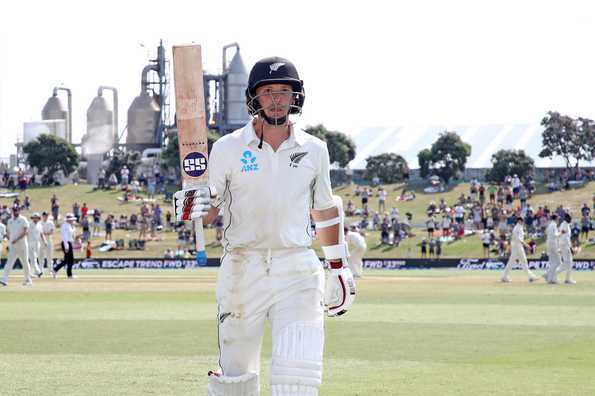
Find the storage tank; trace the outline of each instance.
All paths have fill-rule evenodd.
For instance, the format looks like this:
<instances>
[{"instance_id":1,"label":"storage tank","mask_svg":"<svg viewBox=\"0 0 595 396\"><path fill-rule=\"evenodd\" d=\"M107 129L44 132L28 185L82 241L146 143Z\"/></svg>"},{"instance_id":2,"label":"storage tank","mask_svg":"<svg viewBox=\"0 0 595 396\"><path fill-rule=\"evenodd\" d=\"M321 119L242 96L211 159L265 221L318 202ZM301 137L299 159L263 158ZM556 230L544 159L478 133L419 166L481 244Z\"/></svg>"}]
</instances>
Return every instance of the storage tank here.
<instances>
[{"instance_id":1,"label":"storage tank","mask_svg":"<svg viewBox=\"0 0 595 396\"><path fill-rule=\"evenodd\" d=\"M68 112L61 100L56 93L48 99L45 105L42 110L42 120L63 120L66 122L68 118Z\"/></svg>"},{"instance_id":2,"label":"storage tank","mask_svg":"<svg viewBox=\"0 0 595 396\"><path fill-rule=\"evenodd\" d=\"M159 124L160 116L160 106L155 98L146 92L144 92L135 98L128 110L128 129L126 143L127 147L134 150L141 151L149 145L155 146L157 143L155 139L156 134L156 130Z\"/></svg>"},{"instance_id":3,"label":"storage tank","mask_svg":"<svg viewBox=\"0 0 595 396\"><path fill-rule=\"evenodd\" d=\"M42 110L42 120L66 120L66 140L70 143L72 143L72 98L71 89L64 87L54 87L52 96L48 100ZM66 109L58 96L58 90L66 91L68 96L68 106Z\"/></svg>"},{"instance_id":4,"label":"storage tank","mask_svg":"<svg viewBox=\"0 0 595 396\"><path fill-rule=\"evenodd\" d=\"M239 51L239 46L227 70L225 89L225 119L228 124L244 125L250 119L247 109L245 98L245 91L248 86L248 81L249 77Z\"/></svg>"},{"instance_id":5,"label":"storage tank","mask_svg":"<svg viewBox=\"0 0 595 396\"><path fill-rule=\"evenodd\" d=\"M111 107L103 96L98 95L93 100L87 111L87 132L85 142L83 146L83 154L103 154L109 151L114 146L114 129L113 112Z\"/></svg>"}]
</instances>

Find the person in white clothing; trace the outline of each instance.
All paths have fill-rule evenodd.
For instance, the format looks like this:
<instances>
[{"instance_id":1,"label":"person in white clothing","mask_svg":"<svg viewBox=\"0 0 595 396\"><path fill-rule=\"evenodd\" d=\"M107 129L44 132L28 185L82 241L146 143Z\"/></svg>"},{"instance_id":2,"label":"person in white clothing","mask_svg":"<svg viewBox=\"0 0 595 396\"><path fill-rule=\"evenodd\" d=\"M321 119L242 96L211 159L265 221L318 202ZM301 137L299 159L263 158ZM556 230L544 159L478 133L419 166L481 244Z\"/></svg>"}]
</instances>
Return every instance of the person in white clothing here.
<instances>
[{"instance_id":1,"label":"person in white clothing","mask_svg":"<svg viewBox=\"0 0 595 396\"><path fill-rule=\"evenodd\" d=\"M571 217L569 213L565 213L564 218L562 222L559 227L559 244L561 255L562 260L562 264L558 269L557 273L566 272L565 283L568 284L574 284L577 282L572 279L571 275L573 266L573 261L571 237L571 229L570 225L571 221Z\"/></svg>"},{"instance_id":2,"label":"person in white clothing","mask_svg":"<svg viewBox=\"0 0 595 396\"><path fill-rule=\"evenodd\" d=\"M344 229L345 233L345 239L349 252L349 256L347 261L350 269L355 277L358 278L363 275L363 258L367 249L367 245L364 237L359 233L356 225L352 225L350 230Z\"/></svg>"},{"instance_id":3,"label":"person in white clothing","mask_svg":"<svg viewBox=\"0 0 595 396\"><path fill-rule=\"evenodd\" d=\"M6 237L7 231L6 226L1 220L0 223L0 259L4 250L4 240Z\"/></svg>"},{"instance_id":4,"label":"person in white clothing","mask_svg":"<svg viewBox=\"0 0 595 396\"><path fill-rule=\"evenodd\" d=\"M528 247L524 240L525 235L523 225L525 220L520 216L516 218L516 223L513 229L511 239L511 251L510 256L501 279L502 282L511 282L510 274L513 263L520 263L524 270L527 274L529 282L534 282L539 278L533 274L528 267L528 263L525 251L525 247Z\"/></svg>"},{"instance_id":5,"label":"person in white clothing","mask_svg":"<svg viewBox=\"0 0 595 396\"><path fill-rule=\"evenodd\" d=\"M5 286L8 284L8 277L17 259L19 260L23 268L24 278L23 286L28 286L32 285L31 271L29 264L27 238L26 239L27 233L29 227L29 223L25 217L20 214L20 208L17 206L13 206L12 211L13 215L9 220L7 226L8 239L10 240L8 258L4 270L3 278L0 281L0 285Z\"/></svg>"},{"instance_id":6,"label":"person in white clothing","mask_svg":"<svg viewBox=\"0 0 595 396\"><path fill-rule=\"evenodd\" d=\"M210 187L177 191L174 196L175 212L178 220L203 217L206 224L211 224L223 207L224 234L222 240L224 251L218 275L216 293L219 313L218 330L220 371L209 373L207 395L218 395L259 396L260 355L266 320L270 321L272 332L272 357L269 382L271 396L317 396L322 379L324 332L324 311L329 316L342 315L349 309L355 297L355 284L350 270L346 267L347 251L344 239L342 202L331 194L329 154L326 143L304 131L290 120L290 114L300 114L305 97L303 85L293 64L286 59L275 57L258 61L250 72L246 96L249 112L254 118L242 128L222 137L213 144L208 165ZM313 237L310 218L314 220L317 238L322 247L329 270L326 281L323 267L314 251L310 248ZM200 172L189 169L187 173L198 177ZM221 195L211 200L214 191Z\"/></svg>"},{"instance_id":7,"label":"person in white clothing","mask_svg":"<svg viewBox=\"0 0 595 396\"><path fill-rule=\"evenodd\" d=\"M43 276L43 271L38 262L40 246L44 238L40 221L41 215L36 212L31 215L31 222L27 234L27 241L28 247L30 268L35 270L35 274L39 277Z\"/></svg>"},{"instance_id":8,"label":"person in white clothing","mask_svg":"<svg viewBox=\"0 0 595 396\"><path fill-rule=\"evenodd\" d=\"M58 265L53 268L53 274L55 278L58 272L62 267L66 266L67 277L70 279L77 277L72 272L72 268L74 264L74 254L73 250L75 231L75 224L76 218L71 212L66 215L65 221L61 227L61 247L64 254L64 258Z\"/></svg>"},{"instance_id":9,"label":"person in white clothing","mask_svg":"<svg viewBox=\"0 0 595 396\"><path fill-rule=\"evenodd\" d=\"M547 271L544 276L545 281L552 284L557 283L557 270L561 264L561 259L559 247L559 234L557 220L558 222L558 217L555 213L550 216L551 220L546 229L546 250L549 260Z\"/></svg>"},{"instance_id":10,"label":"person in white clothing","mask_svg":"<svg viewBox=\"0 0 595 396\"><path fill-rule=\"evenodd\" d=\"M39 259L42 270L45 264L51 273L53 271L53 234L55 230L55 226L52 220L47 212L42 212L42 218L41 225L44 238L42 244L41 242Z\"/></svg>"}]
</instances>

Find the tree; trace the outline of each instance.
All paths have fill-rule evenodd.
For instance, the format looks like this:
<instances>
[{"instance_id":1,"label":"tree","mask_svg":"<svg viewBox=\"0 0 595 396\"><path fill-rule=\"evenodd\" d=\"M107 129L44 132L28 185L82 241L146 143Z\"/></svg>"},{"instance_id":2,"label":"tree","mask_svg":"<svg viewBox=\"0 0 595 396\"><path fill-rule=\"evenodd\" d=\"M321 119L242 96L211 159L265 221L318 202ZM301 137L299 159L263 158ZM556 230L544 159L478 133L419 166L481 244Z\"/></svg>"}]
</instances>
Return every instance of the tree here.
<instances>
[{"instance_id":1,"label":"tree","mask_svg":"<svg viewBox=\"0 0 595 396\"><path fill-rule=\"evenodd\" d=\"M355 158L356 150L355 144L350 137L340 132L327 130L322 124L320 124L313 126L309 126L305 128L306 132L325 141L327 144L331 164L336 162L341 167L345 167L349 162Z\"/></svg>"},{"instance_id":2,"label":"tree","mask_svg":"<svg viewBox=\"0 0 595 396\"><path fill-rule=\"evenodd\" d=\"M140 165L141 161L141 153L138 151L130 150L124 151L119 149L115 149L110 159L106 173L109 177L114 172L120 181L120 172L125 164L130 172L131 178L134 173L135 169Z\"/></svg>"},{"instance_id":3,"label":"tree","mask_svg":"<svg viewBox=\"0 0 595 396\"><path fill-rule=\"evenodd\" d=\"M487 177L490 181L499 182L503 181L506 176L516 174L521 178L528 176L533 170L535 165L533 159L526 155L523 150L500 150L491 156L492 168L488 173Z\"/></svg>"},{"instance_id":4,"label":"tree","mask_svg":"<svg viewBox=\"0 0 595 396\"><path fill-rule=\"evenodd\" d=\"M161 162L164 167L168 168L175 169L178 175L180 170L179 147L179 142L177 134L173 134L168 137L166 146L161 155ZM213 130L208 130L208 152L210 153L212 146L216 140L218 140L221 136L217 131Z\"/></svg>"},{"instance_id":5,"label":"tree","mask_svg":"<svg viewBox=\"0 0 595 396\"><path fill-rule=\"evenodd\" d=\"M423 177L433 174L438 175L447 185L451 178L456 178L458 173L464 171L467 159L471 154L471 146L461 140L460 136L455 132L444 131L432 145L430 149L424 149L418 153L418 159L420 168L420 172Z\"/></svg>"},{"instance_id":6,"label":"tree","mask_svg":"<svg viewBox=\"0 0 595 396\"><path fill-rule=\"evenodd\" d=\"M366 167L365 178L371 181L374 176L378 176L381 182L387 184L399 182L408 177L409 173L409 168L405 159L400 155L393 153L386 153L374 156L371 156L366 159L367 162Z\"/></svg>"},{"instance_id":7,"label":"tree","mask_svg":"<svg viewBox=\"0 0 595 396\"><path fill-rule=\"evenodd\" d=\"M27 155L27 163L32 167L36 167L39 173L47 172L48 176L53 176L56 172L60 170L67 176L77 169L79 164L80 158L73 145L61 138L54 135L43 134L26 144L23 148L23 152Z\"/></svg>"},{"instance_id":8,"label":"tree","mask_svg":"<svg viewBox=\"0 0 595 396\"><path fill-rule=\"evenodd\" d=\"M574 166L578 167L581 160L592 160L594 153L593 143L594 141L595 129L593 125L593 121L585 118L580 118L576 120L571 117L563 115L557 112L551 111L542 119L541 125L545 127L542 136L542 151L538 154L542 158L552 158L556 155L564 158L567 169L572 166L572 158L576 161Z\"/></svg>"}]
</instances>

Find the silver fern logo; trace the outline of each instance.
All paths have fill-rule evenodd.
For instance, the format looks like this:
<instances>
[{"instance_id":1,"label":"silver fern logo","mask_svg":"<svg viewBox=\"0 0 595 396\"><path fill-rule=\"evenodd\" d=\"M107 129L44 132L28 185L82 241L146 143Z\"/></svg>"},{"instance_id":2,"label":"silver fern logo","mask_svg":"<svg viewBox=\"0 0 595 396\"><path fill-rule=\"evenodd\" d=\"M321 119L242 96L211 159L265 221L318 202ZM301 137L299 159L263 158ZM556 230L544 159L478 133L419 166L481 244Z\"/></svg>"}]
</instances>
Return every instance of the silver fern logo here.
<instances>
[{"instance_id":1,"label":"silver fern logo","mask_svg":"<svg viewBox=\"0 0 595 396\"><path fill-rule=\"evenodd\" d=\"M297 168L299 163L308 153L306 152L297 152L290 155L290 162L289 166L295 168Z\"/></svg>"},{"instance_id":2,"label":"silver fern logo","mask_svg":"<svg viewBox=\"0 0 595 396\"><path fill-rule=\"evenodd\" d=\"M270 71L269 74L271 74L274 72L278 71L278 70L280 67L285 65L285 63L283 62L277 62L272 64L268 67L270 67Z\"/></svg>"}]
</instances>

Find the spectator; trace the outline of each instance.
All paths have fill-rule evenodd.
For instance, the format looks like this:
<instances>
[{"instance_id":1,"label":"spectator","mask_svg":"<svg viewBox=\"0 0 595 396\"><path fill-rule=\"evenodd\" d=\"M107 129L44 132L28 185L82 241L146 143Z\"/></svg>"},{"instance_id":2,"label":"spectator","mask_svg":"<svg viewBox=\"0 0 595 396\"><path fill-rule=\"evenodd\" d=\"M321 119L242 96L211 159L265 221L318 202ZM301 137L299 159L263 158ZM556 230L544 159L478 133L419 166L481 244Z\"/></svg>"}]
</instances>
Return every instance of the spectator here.
<instances>
[{"instance_id":1,"label":"spectator","mask_svg":"<svg viewBox=\"0 0 595 396\"><path fill-rule=\"evenodd\" d=\"M436 247L436 258L439 259L440 259L442 252L442 243L441 238L437 238L435 243L436 243L435 249Z\"/></svg>"},{"instance_id":2,"label":"spectator","mask_svg":"<svg viewBox=\"0 0 595 396\"><path fill-rule=\"evenodd\" d=\"M366 187L364 187L361 193L361 199L362 207L366 206L368 202L369 196L368 188Z\"/></svg>"},{"instance_id":3,"label":"spectator","mask_svg":"<svg viewBox=\"0 0 595 396\"><path fill-rule=\"evenodd\" d=\"M107 241L111 241L112 239L113 224L114 216L110 214L106 217L105 222L105 240Z\"/></svg>"},{"instance_id":4,"label":"spectator","mask_svg":"<svg viewBox=\"0 0 595 396\"><path fill-rule=\"evenodd\" d=\"M30 210L31 206L31 203L29 195L25 196L23 206L25 210Z\"/></svg>"},{"instance_id":5,"label":"spectator","mask_svg":"<svg viewBox=\"0 0 595 396\"><path fill-rule=\"evenodd\" d=\"M483 248L484 258L489 258L490 256L490 248L492 237L490 231L486 230L485 229L481 236L481 239Z\"/></svg>"},{"instance_id":6,"label":"spectator","mask_svg":"<svg viewBox=\"0 0 595 396\"><path fill-rule=\"evenodd\" d=\"M385 189L381 186L380 185L378 192L378 211L381 213L385 211L385 202L387 195L387 193Z\"/></svg>"},{"instance_id":7,"label":"spectator","mask_svg":"<svg viewBox=\"0 0 595 396\"><path fill-rule=\"evenodd\" d=\"M430 239L429 244L429 258L432 259L434 258L435 250L435 241L434 239Z\"/></svg>"},{"instance_id":8,"label":"spectator","mask_svg":"<svg viewBox=\"0 0 595 396\"><path fill-rule=\"evenodd\" d=\"M76 223L80 222L81 213L80 208L80 204L79 206L78 202L74 202L73 207L73 214L76 218Z\"/></svg>"},{"instance_id":9,"label":"spectator","mask_svg":"<svg viewBox=\"0 0 595 396\"><path fill-rule=\"evenodd\" d=\"M588 240L589 233L591 225L591 221L589 216L584 214L581 218L581 234L586 238L584 239Z\"/></svg>"},{"instance_id":10,"label":"spectator","mask_svg":"<svg viewBox=\"0 0 595 396\"><path fill-rule=\"evenodd\" d=\"M164 253L164 258L169 259L171 259L175 258L175 254L173 250L171 248L167 248Z\"/></svg>"},{"instance_id":11,"label":"spectator","mask_svg":"<svg viewBox=\"0 0 595 396\"><path fill-rule=\"evenodd\" d=\"M88 212L89 208L88 208L86 203L83 203L82 208L81 206L80 214L82 218L86 217L88 214Z\"/></svg>"},{"instance_id":12,"label":"spectator","mask_svg":"<svg viewBox=\"0 0 595 396\"><path fill-rule=\"evenodd\" d=\"M126 187L128 185L129 181L130 171L129 171L127 166L125 165L124 165L121 170L120 173L121 183L122 187Z\"/></svg>"},{"instance_id":13,"label":"spectator","mask_svg":"<svg viewBox=\"0 0 595 396\"><path fill-rule=\"evenodd\" d=\"M101 222L101 213L98 209L94 209L93 214L93 228L92 235L95 236L100 236Z\"/></svg>"},{"instance_id":14,"label":"spectator","mask_svg":"<svg viewBox=\"0 0 595 396\"><path fill-rule=\"evenodd\" d=\"M496 193L498 189L494 184L491 184L488 186L488 190L489 200L491 204L495 204L496 202Z\"/></svg>"},{"instance_id":15,"label":"spectator","mask_svg":"<svg viewBox=\"0 0 595 396\"><path fill-rule=\"evenodd\" d=\"M433 215L430 215L426 221L426 226L428 237L428 239L430 239L434 237L434 233L436 226L436 222Z\"/></svg>"},{"instance_id":16,"label":"spectator","mask_svg":"<svg viewBox=\"0 0 595 396\"><path fill-rule=\"evenodd\" d=\"M100 189L105 189L106 187L106 173L105 169L101 168L98 175L98 182L97 187Z\"/></svg>"},{"instance_id":17,"label":"spectator","mask_svg":"<svg viewBox=\"0 0 595 396\"><path fill-rule=\"evenodd\" d=\"M427 258L427 242L426 238L422 238L421 245L421 258Z\"/></svg>"},{"instance_id":18,"label":"spectator","mask_svg":"<svg viewBox=\"0 0 595 396\"><path fill-rule=\"evenodd\" d=\"M82 235L82 242L86 242L90 240L90 225L89 220L87 216L83 216L82 219L81 226L83 234Z\"/></svg>"}]
</instances>

